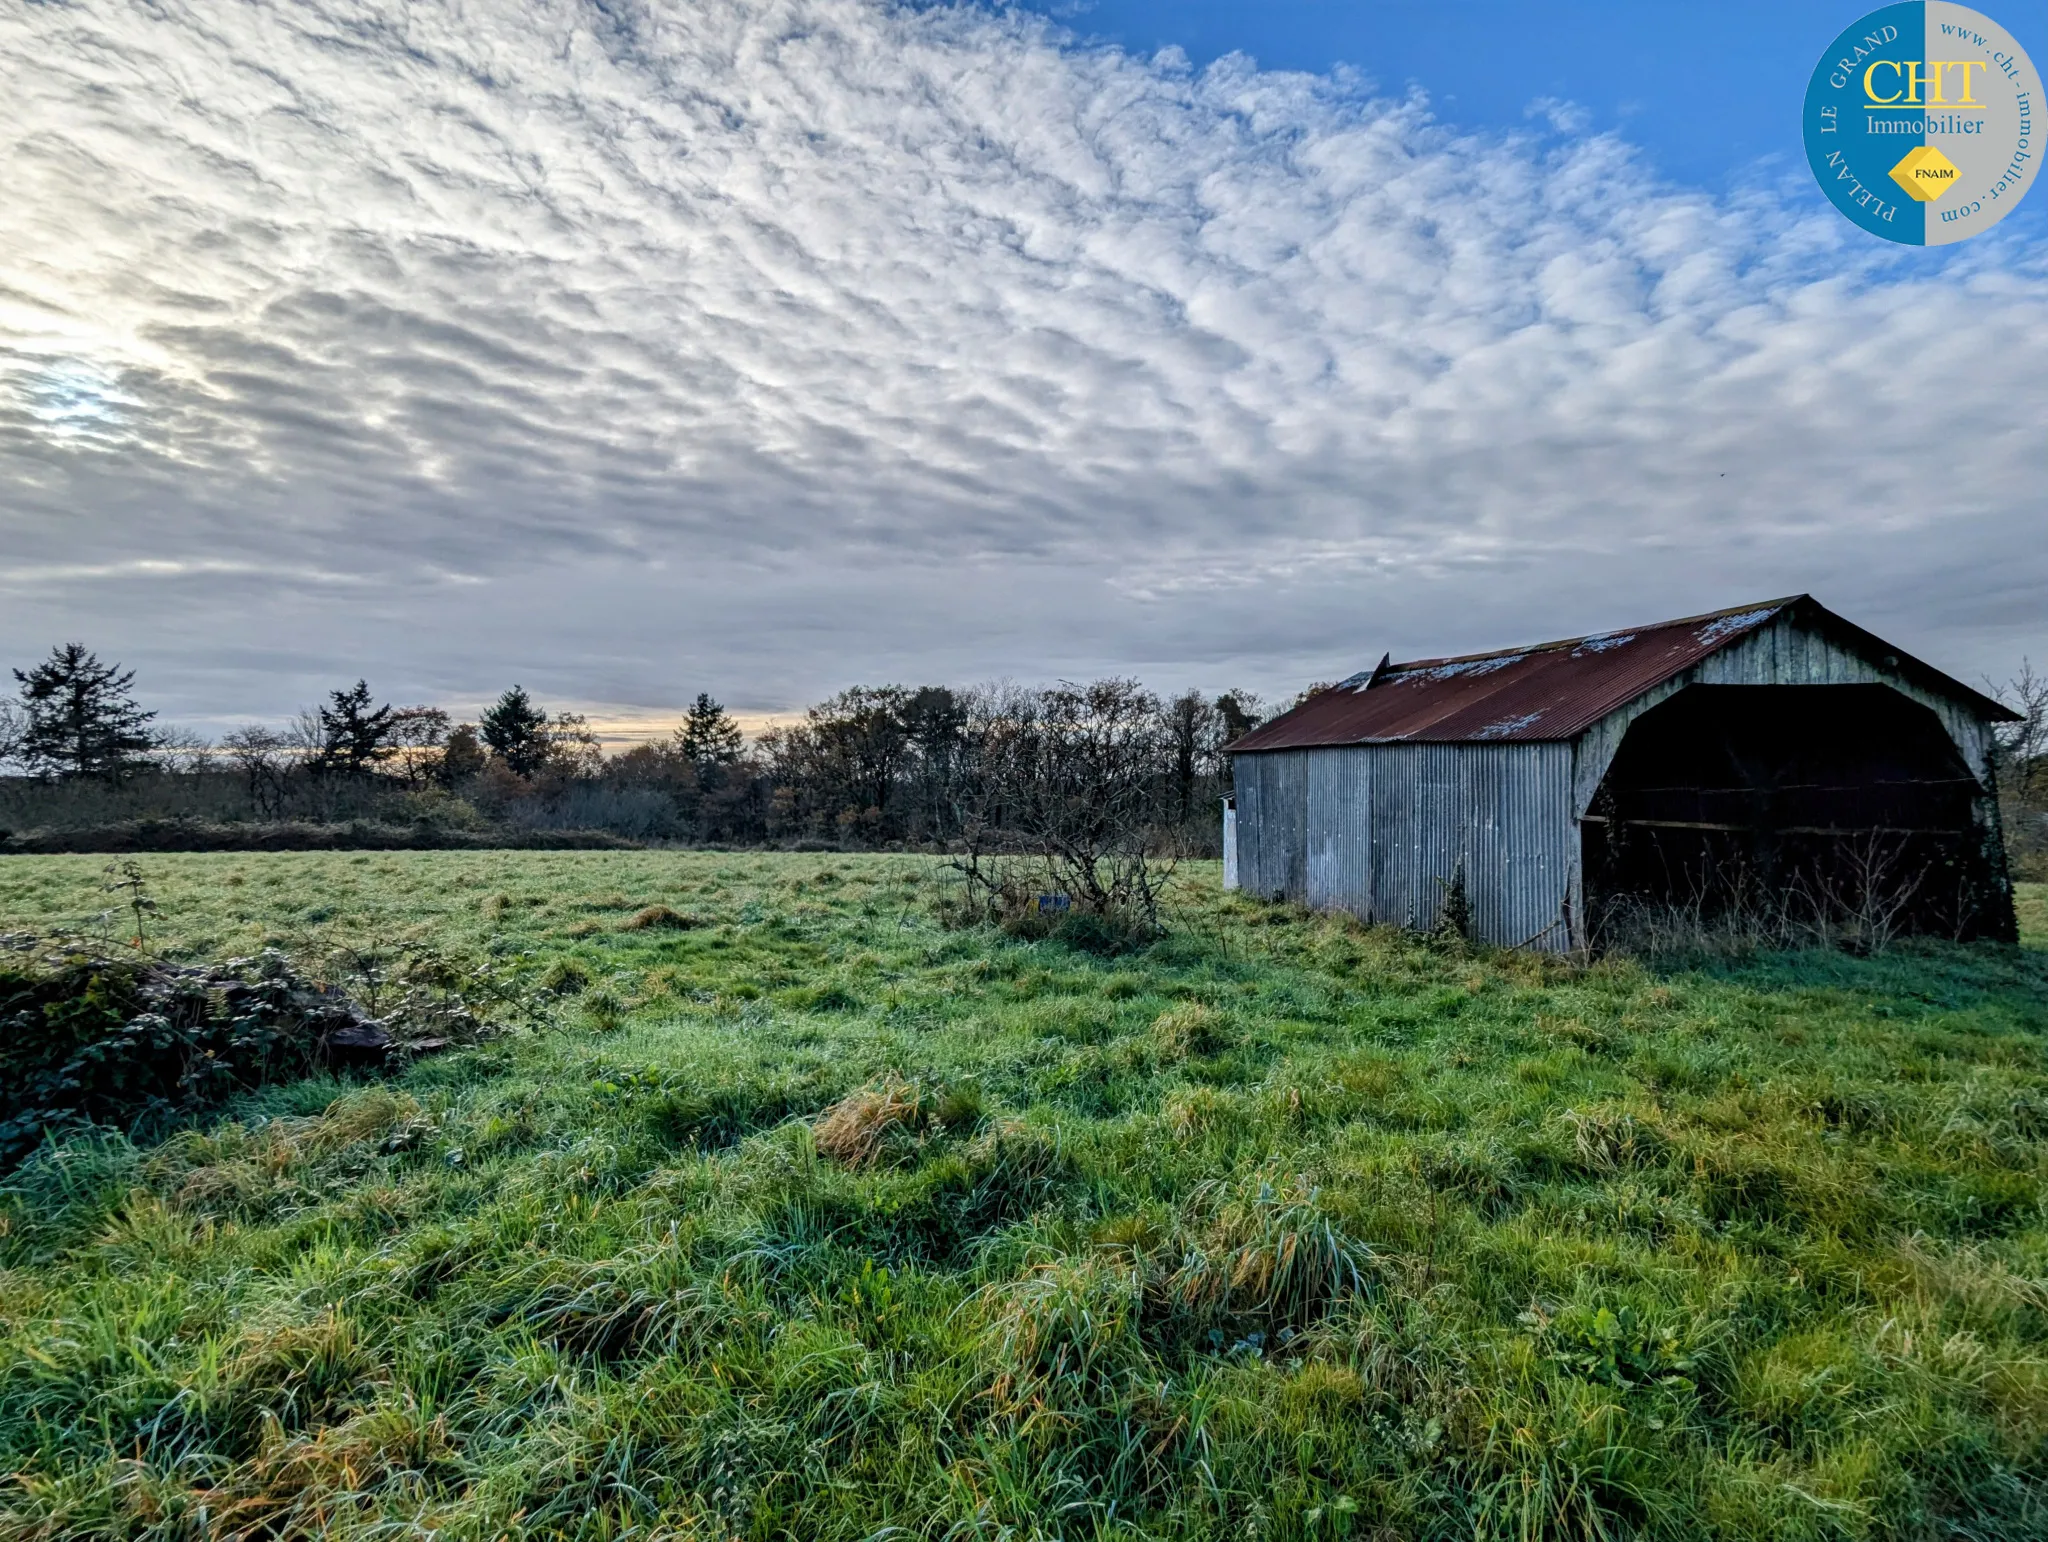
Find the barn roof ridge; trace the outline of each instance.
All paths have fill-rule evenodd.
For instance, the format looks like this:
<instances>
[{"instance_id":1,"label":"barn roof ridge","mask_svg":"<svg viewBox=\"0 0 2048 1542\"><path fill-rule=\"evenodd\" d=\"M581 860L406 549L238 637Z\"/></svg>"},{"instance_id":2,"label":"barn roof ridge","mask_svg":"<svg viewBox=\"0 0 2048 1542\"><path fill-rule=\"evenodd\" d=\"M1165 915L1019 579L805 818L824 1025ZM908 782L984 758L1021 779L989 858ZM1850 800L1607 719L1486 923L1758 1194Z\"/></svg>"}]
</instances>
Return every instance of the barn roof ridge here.
<instances>
[{"instance_id":1,"label":"barn roof ridge","mask_svg":"<svg viewBox=\"0 0 2048 1542\"><path fill-rule=\"evenodd\" d=\"M1702 625L1737 616L1766 612L1774 614L1799 602L1813 600L1810 594L1801 593L1776 599L1729 606L1696 615L1611 628L1602 631L1535 644L1502 647L1468 654L1395 662L1385 665L1379 676L1380 683L1407 672L1450 665L1482 662L1509 656L1519 657L1571 649L1589 643L1621 638L1652 631Z\"/></svg>"},{"instance_id":2,"label":"barn roof ridge","mask_svg":"<svg viewBox=\"0 0 2048 1542\"><path fill-rule=\"evenodd\" d=\"M1991 721L2012 718L2003 705L1857 626L1803 593L1695 615L1487 652L1380 665L1314 695L1226 747L1231 753L1372 743L1557 741L1573 739L1613 711L1779 618L1794 614L1814 630L1834 633L1836 643L1927 689L1962 701Z\"/></svg>"}]
</instances>

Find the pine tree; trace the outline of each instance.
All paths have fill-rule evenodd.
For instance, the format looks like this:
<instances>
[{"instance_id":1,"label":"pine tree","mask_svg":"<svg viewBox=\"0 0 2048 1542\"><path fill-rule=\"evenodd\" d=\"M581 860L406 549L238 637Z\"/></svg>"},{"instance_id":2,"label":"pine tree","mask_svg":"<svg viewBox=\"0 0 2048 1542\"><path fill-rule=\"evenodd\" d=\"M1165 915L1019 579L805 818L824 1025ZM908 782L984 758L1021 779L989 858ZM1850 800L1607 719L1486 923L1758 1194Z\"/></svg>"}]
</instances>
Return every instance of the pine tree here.
<instances>
[{"instance_id":1,"label":"pine tree","mask_svg":"<svg viewBox=\"0 0 2048 1542\"><path fill-rule=\"evenodd\" d=\"M736 720L707 693L700 692L689 709L684 723L676 732L677 748L701 775L710 769L730 766L739 760L744 744L744 735Z\"/></svg>"},{"instance_id":2,"label":"pine tree","mask_svg":"<svg viewBox=\"0 0 2048 1542\"><path fill-rule=\"evenodd\" d=\"M502 695L494 705L480 716L478 727L485 744L502 759L509 768L521 776L532 777L546 764L552 749L548 714L534 704L520 685L514 685Z\"/></svg>"},{"instance_id":3,"label":"pine tree","mask_svg":"<svg viewBox=\"0 0 2048 1542\"><path fill-rule=\"evenodd\" d=\"M137 767L157 742L157 735L147 726L156 714L139 707L132 694L133 672L102 663L80 644L55 647L49 659L29 672L12 671L21 688L20 697L25 719L14 754L35 774L116 779Z\"/></svg>"},{"instance_id":4,"label":"pine tree","mask_svg":"<svg viewBox=\"0 0 2048 1542\"><path fill-rule=\"evenodd\" d=\"M372 697L365 681L359 679L352 688L330 692L330 704L317 709L321 741L319 763L322 770L361 774L394 753L394 709L388 705L372 707Z\"/></svg>"}]
</instances>

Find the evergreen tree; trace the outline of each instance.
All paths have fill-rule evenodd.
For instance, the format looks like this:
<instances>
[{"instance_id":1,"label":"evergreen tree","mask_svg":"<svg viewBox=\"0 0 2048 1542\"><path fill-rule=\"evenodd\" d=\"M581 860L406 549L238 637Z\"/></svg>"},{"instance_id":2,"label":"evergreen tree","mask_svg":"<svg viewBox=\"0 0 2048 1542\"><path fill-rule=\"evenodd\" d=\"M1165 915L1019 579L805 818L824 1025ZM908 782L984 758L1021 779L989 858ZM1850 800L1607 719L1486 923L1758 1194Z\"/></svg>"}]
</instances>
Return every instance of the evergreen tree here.
<instances>
[{"instance_id":1,"label":"evergreen tree","mask_svg":"<svg viewBox=\"0 0 2048 1542\"><path fill-rule=\"evenodd\" d=\"M133 673L101 662L80 644L55 647L48 661L25 673L16 669L24 718L14 754L35 774L116 779L135 768L159 740L148 724L157 714L140 708L131 692Z\"/></svg>"},{"instance_id":2,"label":"evergreen tree","mask_svg":"<svg viewBox=\"0 0 2048 1542\"><path fill-rule=\"evenodd\" d=\"M684 723L676 732L677 747L703 779L705 773L733 765L739 760L744 744L744 734L735 719L707 693L700 692L689 709Z\"/></svg>"},{"instance_id":3,"label":"evergreen tree","mask_svg":"<svg viewBox=\"0 0 2048 1542\"><path fill-rule=\"evenodd\" d=\"M374 706L366 682L359 679L352 688L330 692L330 704L317 709L321 743L318 763L323 770L361 774L394 753L395 713L390 705Z\"/></svg>"},{"instance_id":4,"label":"evergreen tree","mask_svg":"<svg viewBox=\"0 0 2048 1542\"><path fill-rule=\"evenodd\" d=\"M1214 708L1221 720L1220 735L1222 742L1227 744L1249 733L1261 720L1257 699L1244 692L1227 692L1215 699Z\"/></svg>"},{"instance_id":5,"label":"evergreen tree","mask_svg":"<svg viewBox=\"0 0 2048 1542\"><path fill-rule=\"evenodd\" d=\"M516 773L524 777L533 777L546 764L553 746L547 713L535 705L520 685L514 685L502 695L494 705L480 716L478 727L484 742Z\"/></svg>"},{"instance_id":6,"label":"evergreen tree","mask_svg":"<svg viewBox=\"0 0 2048 1542\"><path fill-rule=\"evenodd\" d=\"M462 722L449 732L435 772L436 780L447 786L456 786L480 774L488 761L475 725Z\"/></svg>"},{"instance_id":7,"label":"evergreen tree","mask_svg":"<svg viewBox=\"0 0 2048 1542\"><path fill-rule=\"evenodd\" d=\"M1228 792L1234 788L1234 766L1230 756L1220 753L1222 748L1249 733L1262 719L1262 706L1256 697L1242 691L1231 691L1218 696L1213 705L1217 721L1216 765L1218 784L1221 790Z\"/></svg>"}]
</instances>

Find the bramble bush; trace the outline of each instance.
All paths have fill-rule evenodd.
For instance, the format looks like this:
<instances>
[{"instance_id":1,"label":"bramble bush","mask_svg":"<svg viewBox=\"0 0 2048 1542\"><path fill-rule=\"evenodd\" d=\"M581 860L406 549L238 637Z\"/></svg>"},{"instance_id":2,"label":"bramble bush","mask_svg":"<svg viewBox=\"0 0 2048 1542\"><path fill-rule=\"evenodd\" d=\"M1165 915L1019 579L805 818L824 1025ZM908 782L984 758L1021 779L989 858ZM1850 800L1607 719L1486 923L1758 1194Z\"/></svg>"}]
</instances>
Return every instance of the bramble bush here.
<instances>
[{"instance_id":1,"label":"bramble bush","mask_svg":"<svg viewBox=\"0 0 2048 1542\"><path fill-rule=\"evenodd\" d=\"M38 938L16 937L0 968L0 1167L13 1165L53 1137L97 1124L143 1138L220 1105L237 1092L329 1071L391 1066L454 1043L483 1038L486 1027L462 998L469 981L460 969L437 957L409 960L398 981L356 954L340 961L374 992L389 992L389 1011L377 1018L352 996L304 977L285 953L274 949L212 966L182 965L142 955L111 957L75 946L42 947Z\"/></svg>"}]
</instances>

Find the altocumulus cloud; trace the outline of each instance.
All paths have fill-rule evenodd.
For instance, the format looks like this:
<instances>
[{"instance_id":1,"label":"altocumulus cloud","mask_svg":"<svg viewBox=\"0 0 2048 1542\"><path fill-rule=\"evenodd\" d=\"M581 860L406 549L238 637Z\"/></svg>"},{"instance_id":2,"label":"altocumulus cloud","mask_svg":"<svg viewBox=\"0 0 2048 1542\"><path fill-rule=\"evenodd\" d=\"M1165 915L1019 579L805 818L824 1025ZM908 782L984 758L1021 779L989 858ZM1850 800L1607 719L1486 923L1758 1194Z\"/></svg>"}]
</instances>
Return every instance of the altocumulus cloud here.
<instances>
[{"instance_id":1,"label":"altocumulus cloud","mask_svg":"<svg viewBox=\"0 0 2048 1542\"><path fill-rule=\"evenodd\" d=\"M2048 584L2040 433L2048 268L2018 227L1947 255L1877 249L1789 177L1725 198L1658 183L1617 139L1559 132L1473 137L1357 82L1084 49L1033 18L836 0L583 5L563 0L360 0L350 3L15 4L0 14L0 564L0 646L17 662L70 635L141 664L160 701L187 718L282 712L346 673L402 696L474 699L517 677L549 698L656 709L703 685L766 710L857 680L1137 670L1160 682L1281 684L1408 649L1479 644L1806 587L1958 667L1994 668L2027 644Z\"/></svg>"}]
</instances>

